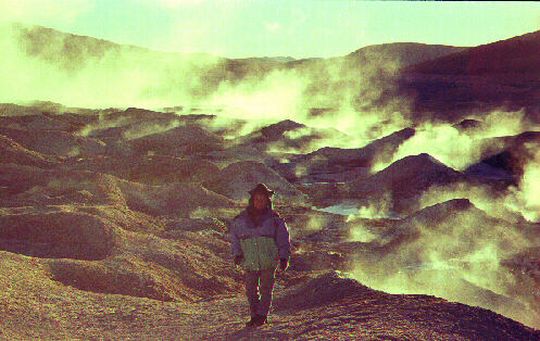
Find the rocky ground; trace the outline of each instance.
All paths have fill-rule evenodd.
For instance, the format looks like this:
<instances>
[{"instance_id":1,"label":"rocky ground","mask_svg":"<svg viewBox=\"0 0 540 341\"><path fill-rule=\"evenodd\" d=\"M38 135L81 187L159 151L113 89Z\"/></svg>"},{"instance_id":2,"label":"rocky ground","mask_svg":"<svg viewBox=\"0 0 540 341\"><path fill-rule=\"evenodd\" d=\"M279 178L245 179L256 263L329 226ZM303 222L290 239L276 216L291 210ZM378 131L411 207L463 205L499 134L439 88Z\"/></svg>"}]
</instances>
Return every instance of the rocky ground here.
<instances>
[{"instance_id":1,"label":"rocky ground","mask_svg":"<svg viewBox=\"0 0 540 341\"><path fill-rule=\"evenodd\" d=\"M6 339L338 339L540 339L539 324L537 263L540 243L537 225L516 217L511 225L502 217L491 217L466 198L431 204L418 199L429 187L479 181L496 193L500 184L451 169L428 154L407 157L372 175L366 172L380 148L393 150L414 134L414 129L404 130L359 149L326 148L310 153L284 156L268 150L265 143L290 129L306 128L289 120L239 139L225 139L224 131L209 124L213 116L182 116L135 109L102 112L74 109L58 112L4 104L0 134L1 161L0 168L0 284L4 289L0 295L0 337ZM270 324L256 329L243 328L249 312L242 284L242 271L231 264L227 225L246 203L246 191L260 181L277 190L276 208L289 224L294 250L289 271L278 274ZM512 276L514 283L498 288L483 286L459 272L444 272L449 280L455 275L461 286L454 291L431 291L421 286L417 294L389 293L373 289L382 285L373 279L426 265L420 254L439 247L441 255L468 271L478 264L469 251L483 249L482 240L493 240L505 270L493 270L497 276ZM321 211L323 206L345 200L359 205L367 195L380 201L389 195L394 199L386 212L395 211L396 217L349 216ZM448 240L469 241L466 248L433 244L433 234ZM258 151L257 158L246 160L238 150L248 147ZM409 183L404 179L420 172L430 175ZM508 141L509 150L516 150L520 138ZM144 125L145 120L162 122L151 129ZM470 295L467 299L455 293L464 287ZM358 267L371 276L360 277ZM424 279L425 272L409 272ZM294 143L310 143L309 139L302 138Z\"/></svg>"},{"instance_id":2,"label":"rocky ground","mask_svg":"<svg viewBox=\"0 0 540 341\"><path fill-rule=\"evenodd\" d=\"M296 274L279 274L275 291L275 299L268 325L257 328L247 328L243 325L249 314L245 298L242 294L214 295L189 303L135 297L130 295L94 293L63 285L47 277L44 262L35 259L2 252L2 269L10 271L10 278L3 277L2 307L0 311L2 318L1 337L7 339L149 339L171 340L184 339L230 340L334 339L338 340L363 339L447 339L457 340L484 339L532 340L540 338L540 333L509 319L484 309L451 302L436 297L423 295L393 295L371 289L353 280L344 278L334 271L311 274L305 278L294 278Z\"/></svg>"}]
</instances>

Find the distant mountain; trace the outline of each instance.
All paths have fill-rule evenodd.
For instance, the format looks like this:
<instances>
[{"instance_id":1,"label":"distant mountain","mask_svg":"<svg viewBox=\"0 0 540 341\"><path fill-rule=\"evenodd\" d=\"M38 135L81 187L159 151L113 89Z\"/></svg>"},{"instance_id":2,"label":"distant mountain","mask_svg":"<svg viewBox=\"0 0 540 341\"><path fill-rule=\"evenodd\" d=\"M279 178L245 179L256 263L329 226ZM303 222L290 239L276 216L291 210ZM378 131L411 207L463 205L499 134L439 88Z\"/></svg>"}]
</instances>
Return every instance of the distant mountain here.
<instances>
[{"instance_id":1,"label":"distant mountain","mask_svg":"<svg viewBox=\"0 0 540 341\"><path fill-rule=\"evenodd\" d=\"M71 90L76 94L83 91L98 101L113 98L105 105L110 106L110 102L117 106L137 105L136 101L157 101L177 106L193 100L197 101L206 99L217 91L233 87L244 81L254 82L252 88L274 72L283 72L292 77L300 77L306 85L303 95L307 107L338 107L346 97L353 94L357 106L386 106L390 100L386 88L393 88L394 78L399 70L409 65L423 62L463 50L463 48L439 45L429 45L417 43L397 43L368 46L344 56L332 58L310 58L295 60L290 57L261 57L233 59L199 53L184 53L160 52L134 46L117 44L106 40L60 32L53 29L37 26L14 25L12 31L15 40L12 47L19 50L16 54L51 66L46 68L47 73L38 75L22 64L20 72L27 72L36 87L45 79L60 77L66 81L71 80L69 89L52 86L48 88L41 87L37 93L45 94L47 100L65 102L72 99ZM120 88L122 96L108 96Z\"/></svg>"},{"instance_id":2,"label":"distant mountain","mask_svg":"<svg viewBox=\"0 0 540 341\"><path fill-rule=\"evenodd\" d=\"M105 57L107 53L124 51L141 53L150 55L153 57L173 57L178 58L182 57L203 59L208 58L217 58L209 54L199 53L180 53L157 51L144 48L132 45L120 44L110 41L87 36L63 32L54 29L36 25L31 26L20 24L14 24L13 28L28 55L33 56L51 61L64 62L64 67L75 67L70 63L76 61L80 64L92 59L99 59Z\"/></svg>"},{"instance_id":3,"label":"distant mountain","mask_svg":"<svg viewBox=\"0 0 540 341\"><path fill-rule=\"evenodd\" d=\"M295 61L296 59L290 56L277 56L275 57L258 57L238 58L234 58L237 60L249 61L270 62L285 63Z\"/></svg>"},{"instance_id":4,"label":"distant mountain","mask_svg":"<svg viewBox=\"0 0 540 341\"><path fill-rule=\"evenodd\" d=\"M353 60L359 63L372 63L373 59L392 60L398 63L400 67L404 67L424 62L466 50L468 48L443 45L434 45L419 43L388 43L386 44L372 45L357 50L344 57Z\"/></svg>"},{"instance_id":5,"label":"distant mountain","mask_svg":"<svg viewBox=\"0 0 540 341\"><path fill-rule=\"evenodd\" d=\"M467 48L442 45L433 45L418 43L388 43L366 46L354 51L344 56L333 57L329 58L312 58L300 59L288 62L287 66L300 70L308 68L325 68L338 65L342 65L346 66L346 71L350 71L351 67L362 68L371 65L380 65L388 68L388 66L402 68L411 65L423 62L465 50Z\"/></svg>"},{"instance_id":6,"label":"distant mountain","mask_svg":"<svg viewBox=\"0 0 540 341\"><path fill-rule=\"evenodd\" d=\"M421 74L458 75L474 75L478 76L483 75L497 76L504 75L514 75L518 74L524 77L529 77L533 80L540 75L540 31L536 31L531 33L508 39L455 52L460 52L444 56L440 56L440 58L426 61L420 64L414 66L408 71Z\"/></svg>"},{"instance_id":7,"label":"distant mountain","mask_svg":"<svg viewBox=\"0 0 540 341\"><path fill-rule=\"evenodd\" d=\"M414 111L430 115L453 122L457 121L469 112L486 112L497 109L517 110L525 108L529 116L540 122L540 31L536 31L525 35L472 48L428 61L406 68L400 81L400 94L414 100Z\"/></svg>"},{"instance_id":8,"label":"distant mountain","mask_svg":"<svg viewBox=\"0 0 540 341\"><path fill-rule=\"evenodd\" d=\"M13 91L8 94L4 91L3 98L17 100L46 100L90 107L131 106L150 101L157 101L157 105L174 105L183 104L185 98L198 98L214 91L219 83L212 84L205 77L213 65L224 59L219 57L200 53L187 54L155 51L130 45L123 45L100 39L67 33L44 27L18 24L7 27L1 26L0 35L5 39L7 46L0 68L6 68L5 72L10 72L16 75L24 73L25 77L12 77L13 87L18 88L27 84L32 88L23 93ZM226 73L222 72L219 77L219 82L225 78ZM86 94L79 98L80 93ZM33 94L34 98L27 98Z\"/></svg>"},{"instance_id":9,"label":"distant mountain","mask_svg":"<svg viewBox=\"0 0 540 341\"><path fill-rule=\"evenodd\" d=\"M429 115L455 123L464 118L467 113L503 108L514 110L525 108L530 116L540 122L540 70L540 31L493 43L471 48L415 43L396 43L367 46L344 56L329 58L312 58L293 60L289 57L272 57L232 59L198 53L191 54L154 51L138 47L118 44L109 41L60 32L52 29L38 26L15 25L13 29L17 54L53 66L46 70L47 74L37 75L30 67L12 71L21 73L26 72L35 86L40 86L39 92L49 100L66 100L63 96L72 94L66 89L50 85L50 90L39 83L45 78L61 75L66 81L71 79L71 89L76 93L84 91L97 99L120 88L124 90L122 95L109 101L128 102L137 100L156 101L178 105L185 101L206 99L220 89L237 86L244 81L252 82L255 87L274 72L284 72L292 77L300 77L305 83L303 94L304 105L314 113L329 115L345 101L351 101L354 108L359 111L371 108L405 111L410 111L417 120ZM403 101L411 101L412 108L403 108ZM133 83L133 73L140 82Z\"/></svg>"},{"instance_id":10,"label":"distant mountain","mask_svg":"<svg viewBox=\"0 0 540 341\"><path fill-rule=\"evenodd\" d=\"M384 108L390 111L406 111L401 101L396 105L395 86L401 71L404 67L463 50L464 48L439 45L431 45L416 43L391 43L364 47L344 56L329 58L315 58L290 62L286 66L291 68L308 80L305 96L316 101L309 101L308 105L312 105L312 112L325 115L341 105L346 101L351 101L354 108L359 111L368 110L375 107L379 110Z\"/></svg>"}]
</instances>

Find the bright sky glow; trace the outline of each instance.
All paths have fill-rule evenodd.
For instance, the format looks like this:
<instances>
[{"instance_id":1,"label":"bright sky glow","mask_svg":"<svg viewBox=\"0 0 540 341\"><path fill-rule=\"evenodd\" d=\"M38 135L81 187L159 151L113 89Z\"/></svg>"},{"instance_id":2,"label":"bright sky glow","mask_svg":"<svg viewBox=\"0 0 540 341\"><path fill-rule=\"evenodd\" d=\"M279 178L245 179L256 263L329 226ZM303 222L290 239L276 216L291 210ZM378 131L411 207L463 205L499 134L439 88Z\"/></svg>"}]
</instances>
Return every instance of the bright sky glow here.
<instances>
[{"instance_id":1,"label":"bright sky glow","mask_svg":"<svg viewBox=\"0 0 540 341\"><path fill-rule=\"evenodd\" d=\"M512 37L540 29L540 3L530 2L428 2L364 1L306 1L206 0L0 0L0 21L17 21L41 25L68 32L166 51L205 52L227 57L275 56L310 57L327 57L347 54L363 46L391 42L417 42L463 46L474 46Z\"/></svg>"}]
</instances>

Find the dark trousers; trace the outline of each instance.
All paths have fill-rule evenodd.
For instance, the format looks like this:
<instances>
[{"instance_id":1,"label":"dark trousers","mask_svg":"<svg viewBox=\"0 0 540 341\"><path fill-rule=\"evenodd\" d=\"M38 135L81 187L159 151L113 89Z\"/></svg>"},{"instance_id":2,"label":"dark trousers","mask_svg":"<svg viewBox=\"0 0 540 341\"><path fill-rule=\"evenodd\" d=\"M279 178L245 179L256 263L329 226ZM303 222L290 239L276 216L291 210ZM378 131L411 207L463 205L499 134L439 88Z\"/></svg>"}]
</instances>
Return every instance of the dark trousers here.
<instances>
[{"instance_id":1,"label":"dark trousers","mask_svg":"<svg viewBox=\"0 0 540 341\"><path fill-rule=\"evenodd\" d=\"M245 283L246 293L250 307L250 312L252 318L257 314L267 316L270 310L272 303L273 288L274 288L276 268L268 270L252 271L245 271Z\"/></svg>"}]
</instances>

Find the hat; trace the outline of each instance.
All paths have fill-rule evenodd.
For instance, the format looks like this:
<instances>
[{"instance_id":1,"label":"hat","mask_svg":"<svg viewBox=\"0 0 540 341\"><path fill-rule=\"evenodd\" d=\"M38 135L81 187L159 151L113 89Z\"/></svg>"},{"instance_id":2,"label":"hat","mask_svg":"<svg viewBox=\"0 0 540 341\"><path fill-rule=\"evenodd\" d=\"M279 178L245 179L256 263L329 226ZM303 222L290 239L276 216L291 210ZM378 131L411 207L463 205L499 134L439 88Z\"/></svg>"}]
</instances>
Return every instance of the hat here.
<instances>
[{"instance_id":1,"label":"hat","mask_svg":"<svg viewBox=\"0 0 540 341\"><path fill-rule=\"evenodd\" d=\"M265 184L261 183L258 184L251 190L248 192L252 195L254 195L256 193L260 193L264 194L268 196L272 196L274 193L274 191L268 188Z\"/></svg>"}]
</instances>

